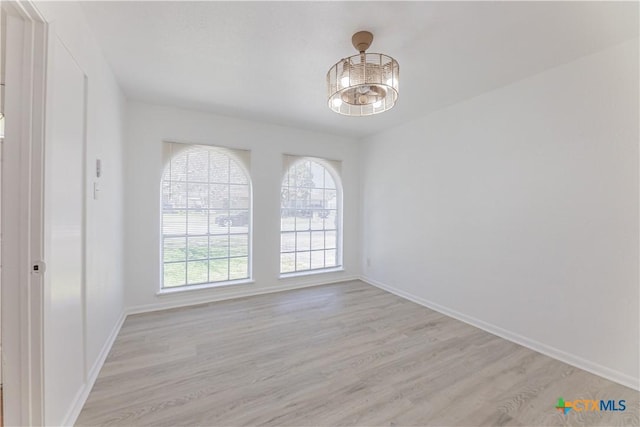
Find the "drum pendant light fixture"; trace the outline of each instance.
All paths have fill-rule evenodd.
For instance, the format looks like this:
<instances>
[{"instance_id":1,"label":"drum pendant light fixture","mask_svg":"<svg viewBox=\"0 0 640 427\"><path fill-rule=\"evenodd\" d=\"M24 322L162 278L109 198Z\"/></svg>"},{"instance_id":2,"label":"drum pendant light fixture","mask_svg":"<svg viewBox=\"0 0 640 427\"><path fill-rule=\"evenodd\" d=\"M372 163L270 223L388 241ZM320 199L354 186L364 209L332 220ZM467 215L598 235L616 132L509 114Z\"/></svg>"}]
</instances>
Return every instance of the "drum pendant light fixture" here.
<instances>
[{"instance_id":1,"label":"drum pendant light fixture","mask_svg":"<svg viewBox=\"0 0 640 427\"><path fill-rule=\"evenodd\" d=\"M360 31L353 35L352 42L359 54L342 59L331 67L327 75L328 103L329 108L340 114L351 116L366 116L380 113L391 109L395 104L398 98L399 76L399 63L393 58L384 54L366 52L373 40L373 34L367 31Z\"/></svg>"}]
</instances>

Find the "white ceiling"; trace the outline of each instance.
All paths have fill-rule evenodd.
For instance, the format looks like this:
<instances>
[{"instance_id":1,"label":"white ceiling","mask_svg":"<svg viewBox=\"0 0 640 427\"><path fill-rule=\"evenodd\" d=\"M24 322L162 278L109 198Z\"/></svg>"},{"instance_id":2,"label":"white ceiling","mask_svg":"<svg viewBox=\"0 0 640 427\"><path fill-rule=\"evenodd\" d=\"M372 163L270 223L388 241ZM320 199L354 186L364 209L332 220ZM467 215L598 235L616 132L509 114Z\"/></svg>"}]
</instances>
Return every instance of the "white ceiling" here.
<instances>
[{"instance_id":1,"label":"white ceiling","mask_svg":"<svg viewBox=\"0 0 640 427\"><path fill-rule=\"evenodd\" d=\"M607 47L638 36L638 2L593 2L83 2L82 7L126 95L131 99L195 109L268 122L351 136L363 136L537 73ZM380 115L360 118L339 116L326 106L325 76L329 68L340 59L356 53L350 42L353 32L364 29L374 32L375 38L369 51L387 53L400 62L400 97L395 109Z\"/></svg>"}]
</instances>

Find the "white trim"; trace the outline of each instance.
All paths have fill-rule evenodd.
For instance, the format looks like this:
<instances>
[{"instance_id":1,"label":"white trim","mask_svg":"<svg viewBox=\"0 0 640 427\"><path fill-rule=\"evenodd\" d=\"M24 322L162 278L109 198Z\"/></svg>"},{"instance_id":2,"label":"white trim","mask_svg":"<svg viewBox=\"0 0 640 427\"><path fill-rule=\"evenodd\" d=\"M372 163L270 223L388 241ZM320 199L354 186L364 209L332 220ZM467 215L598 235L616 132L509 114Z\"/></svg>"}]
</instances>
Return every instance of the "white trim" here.
<instances>
[{"instance_id":1,"label":"white trim","mask_svg":"<svg viewBox=\"0 0 640 427\"><path fill-rule=\"evenodd\" d=\"M281 273L278 278L282 280L304 276L308 276L327 273L340 272L344 271L344 269L341 265L336 267L333 267L317 269L303 270L296 272Z\"/></svg>"},{"instance_id":2,"label":"white trim","mask_svg":"<svg viewBox=\"0 0 640 427\"><path fill-rule=\"evenodd\" d=\"M252 284L256 282L251 279L241 279L239 280L235 280L219 282L215 282L192 285L187 285L172 287L162 288L155 294L158 296L162 296L192 291L231 286L247 284Z\"/></svg>"},{"instance_id":3,"label":"white trim","mask_svg":"<svg viewBox=\"0 0 640 427\"><path fill-rule=\"evenodd\" d=\"M4 421L6 425L43 425L43 410L42 273L31 272L31 265L42 261L42 162L44 131L44 112L46 85L47 25L34 4L28 0L17 2L2 2L3 14L9 11L22 22L20 46L14 42L12 48L22 50L7 59L5 98L5 112L14 118L13 122L6 121L2 175L2 230L3 234L2 273L3 361L5 365L3 390L4 398ZM19 75L14 81L8 74L16 72L17 67Z\"/></svg>"},{"instance_id":4,"label":"white trim","mask_svg":"<svg viewBox=\"0 0 640 427\"><path fill-rule=\"evenodd\" d=\"M430 301L389 285L380 282L362 275L359 279L364 282L448 316L520 345L578 368L607 379L635 390L640 390L640 379L631 376L585 359L581 357L564 351L497 326Z\"/></svg>"},{"instance_id":5,"label":"white trim","mask_svg":"<svg viewBox=\"0 0 640 427\"><path fill-rule=\"evenodd\" d=\"M88 222L88 211L87 188L88 173L87 169L88 159L87 155L88 151L88 117L89 113L88 94L89 88L88 79L88 75L71 53L71 51L56 34L59 40L65 47L83 74L83 112L82 155L82 165L81 170L83 182L81 188L82 193L81 238L81 297L83 356L83 379L86 386L88 379L89 366L88 355L88 341L87 287L88 285L87 274Z\"/></svg>"},{"instance_id":6,"label":"white trim","mask_svg":"<svg viewBox=\"0 0 640 427\"><path fill-rule=\"evenodd\" d=\"M88 374L88 379L87 384L91 390L103 365L124 323L126 319L126 316L123 310L119 319L114 326L110 334L104 344L96 360L90 370Z\"/></svg>"},{"instance_id":7,"label":"white trim","mask_svg":"<svg viewBox=\"0 0 640 427\"><path fill-rule=\"evenodd\" d=\"M315 281L306 283L288 284L259 289L251 288L247 288L239 289L235 292L221 295L215 294L186 299L134 306L124 308L127 315L137 314L191 306L232 299L274 293L305 288L358 280L359 276L344 277L319 281Z\"/></svg>"},{"instance_id":8,"label":"white trim","mask_svg":"<svg viewBox=\"0 0 640 427\"><path fill-rule=\"evenodd\" d=\"M111 332L104 344L97 358L87 376L87 379L83 386L78 392L68 412L64 418L62 425L69 426L74 425L93 387L101 369L126 319L125 313L123 312Z\"/></svg>"},{"instance_id":9,"label":"white trim","mask_svg":"<svg viewBox=\"0 0 640 427\"><path fill-rule=\"evenodd\" d=\"M190 306L205 303L256 295L266 294L331 284L358 280L358 276L350 278L344 278L332 281L309 283L296 286L282 286L275 288L270 288L257 292L220 297L204 301L200 300L196 302L178 302L132 307L124 310L119 319L114 326L109 336L105 342L97 358L88 374L87 380L74 399L73 404L64 418L62 425L74 425L91 392L101 370L120 332L124 323L129 315L138 314L174 308Z\"/></svg>"},{"instance_id":10,"label":"white trim","mask_svg":"<svg viewBox=\"0 0 640 427\"><path fill-rule=\"evenodd\" d=\"M165 151L165 147L171 148L172 142L163 141L163 165L159 188L159 209L160 221L159 234L160 238L159 257L159 270L160 278L157 295L178 292L174 289L180 288L184 291L210 287L214 287L213 283L218 283L218 287L253 280L253 182L250 170L250 150L241 150L210 145L183 143L183 150L169 155ZM231 183L231 162L236 163L243 171L247 180L247 186L249 194L249 205L247 209L231 207L229 194L229 207L225 209L210 209L210 200L206 209L208 213L208 226L207 239L214 235L222 236L243 235L247 235L248 242L247 255L247 269L248 277L240 279L234 279L218 282L201 283L192 285L187 284L188 280L188 267L189 261L187 253L184 261L185 269L185 284L172 287L164 287L164 272L166 263L164 259L164 221L165 213L163 189L167 170L171 176L170 166L173 159L183 154L187 154L189 149L197 148L217 152L229 158L229 183L212 183L209 174L207 184L227 185L229 193L232 185L246 185L242 184ZM232 210L248 210L248 227L246 233L231 233L229 228L226 234L212 234L210 228L210 214L212 210L226 211L229 217ZM185 190L187 198L184 208L172 208L176 211L184 210L186 216L185 235L171 235L171 237L184 238L187 246L189 237L204 237L200 235L193 236L189 234L189 203L188 190L190 182L187 178ZM231 256L229 246L228 257L219 259L226 259L230 262ZM228 264L227 277L231 275L230 264ZM209 268L212 259L207 259ZM209 156L208 161L208 169L211 165ZM208 279L210 279L210 272L208 268ZM238 153L244 152L246 157ZM181 261L171 263L183 263ZM240 258L244 256L236 256Z\"/></svg>"},{"instance_id":11,"label":"white trim","mask_svg":"<svg viewBox=\"0 0 640 427\"><path fill-rule=\"evenodd\" d=\"M283 154L282 158L283 169L280 188L286 187L284 181L287 176L293 167L300 163L308 161L320 165L334 180L336 195L336 209L335 230L325 228L316 230L310 229L305 231L314 232L320 232L335 231L336 235L336 265L332 266L326 266L326 254L325 257L325 267L314 269L297 270L289 272L284 272L280 271L280 278L293 277L305 272L311 272L333 270L339 271L342 267L344 263L343 256L344 251L343 246L344 241L343 236L343 228L344 216L343 212L344 196L344 186L342 180L342 161L338 160L331 160L319 157L303 156L299 156L287 154ZM296 243L294 252L282 252L282 243L279 250L280 258L284 253L295 255L297 265L297 257L299 252L311 252L323 250L332 250L332 248L312 249L312 242L308 251L304 250L297 251L297 232L304 230L283 230L281 224L280 231L280 237L282 238L283 233L294 233L296 236ZM283 207L281 199L280 208L280 218L281 216ZM322 190L333 190L326 187L324 182ZM292 188L287 183L286 188Z\"/></svg>"}]
</instances>

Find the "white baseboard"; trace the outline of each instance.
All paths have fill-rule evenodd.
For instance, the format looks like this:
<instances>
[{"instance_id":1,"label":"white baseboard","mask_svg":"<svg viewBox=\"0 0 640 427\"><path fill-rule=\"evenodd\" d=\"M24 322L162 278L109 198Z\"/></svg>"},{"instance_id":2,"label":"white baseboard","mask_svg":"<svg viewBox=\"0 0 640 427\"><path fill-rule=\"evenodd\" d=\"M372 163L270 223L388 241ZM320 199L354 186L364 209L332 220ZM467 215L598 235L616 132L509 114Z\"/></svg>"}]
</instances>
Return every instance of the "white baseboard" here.
<instances>
[{"instance_id":1,"label":"white baseboard","mask_svg":"<svg viewBox=\"0 0 640 427\"><path fill-rule=\"evenodd\" d=\"M553 358L636 390L640 390L640 383L639 379L595 363L507 330L424 299L394 287L363 276L344 277L344 278L293 284L285 284L280 286L250 291L245 290L234 294L227 294L221 297L212 296L191 300L172 301L127 308L115 324L98 357L87 375L87 379L83 387L79 390L72 406L68 412L63 425L74 425L91 391L100 371L125 320L128 315L162 310L250 296L266 294L344 282L355 280L359 280L458 320Z\"/></svg>"},{"instance_id":2,"label":"white baseboard","mask_svg":"<svg viewBox=\"0 0 640 427\"><path fill-rule=\"evenodd\" d=\"M100 352L98 357L89 371L84 385L78 392L73 401L74 402L64 419L63 426L73 426L75 423L90 393L102 367L112 347L125 320L128 315L149 312L195 305L224 300L279 292L350 281L359 280L360 276L350 276L337 279L321 280L299 283L290 283L275 287L266 288L257 290L243 290L239 292L231 294L226 294L222 296L210 295L205 298L199 297L188 300L173 301L126 308L114 326L109 336L105 342Z\"/></svg>"},{"instance_id":3,"label":"white baseboard","mask_svg":"<svg viewBox=\"0 0 640 427\"><path fill-rule=\"evenodd\" d=\"M520 345L578 368L602 377L635 390L640 390L640 379L590 361L583 358L518 334L481 320L464 314L417 296L397 288L377 281L361 275L360 280L401 297L453 318Z\"/></svg>"},{"instance_id":4,"label":"white baseboard","mask_svg":"<svg viewBox=\"0 0 640 427\"><path fill-rule=\"evenodd\" d=\"M286 283L282 285L262 288L257 289L244 287L236 292L222 294L210 293L187 299L182 299L129 307L124 310L127 315L138 314L197 305L226 300L260 295L325 285L350 281L359 280L361 276L350 276L323 280L314 280L306 282ZM167 298L174 295L164 296L161 298ZM295 281L295 277L290 279Z\"/></svg>"},{"instance_id":5,"label":"white baseboard","mask_svg":"<svg viewBox=\"0 0 640 427\"><path fill-rule=\"evenodd\" d=\"M62 425L67 426L73 426L75 423L91 391L101 369L109 353L126 318L126 314L123 312L110 333L93 365L87 374L85 383L76 396L74 403L69 410Z\"/></svg>"}]
</instances>

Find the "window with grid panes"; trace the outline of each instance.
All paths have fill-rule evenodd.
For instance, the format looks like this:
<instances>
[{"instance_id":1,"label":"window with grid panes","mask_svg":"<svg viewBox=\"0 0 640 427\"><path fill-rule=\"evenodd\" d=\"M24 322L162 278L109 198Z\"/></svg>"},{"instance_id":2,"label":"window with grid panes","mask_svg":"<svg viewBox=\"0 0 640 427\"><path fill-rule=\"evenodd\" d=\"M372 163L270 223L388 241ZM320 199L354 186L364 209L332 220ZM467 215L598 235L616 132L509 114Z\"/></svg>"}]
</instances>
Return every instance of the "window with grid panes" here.
<instances>
[{"instance_id":1,"label":"window with grid panes","mask_svg":"<svg viewBox=\"0 0 640 427\"><path fill-rule=\"evenodd\" d=\"M281 189L281 239L280 272L284 274L335 268L340 266L340 241L341 195L339 177L320 162L311 159L301 158L290 165L284 176Z\"/></svg>"},{"instance_id":2,"label":"window with grid panes","mask_svg":"<svg viewBox=\"0 0 640 427\"><path fill-rule=\"evenodd\" d=\"M162 179L162 242L163 288L167 288L248 279L250 275L249 253L251 221L251 199L250 179L243 166L223 149L203 146L189 146L172 156L166 166Z\"/></svg>"}]
</instances>

